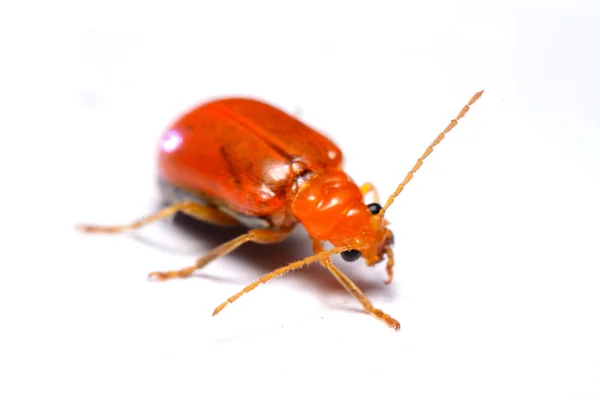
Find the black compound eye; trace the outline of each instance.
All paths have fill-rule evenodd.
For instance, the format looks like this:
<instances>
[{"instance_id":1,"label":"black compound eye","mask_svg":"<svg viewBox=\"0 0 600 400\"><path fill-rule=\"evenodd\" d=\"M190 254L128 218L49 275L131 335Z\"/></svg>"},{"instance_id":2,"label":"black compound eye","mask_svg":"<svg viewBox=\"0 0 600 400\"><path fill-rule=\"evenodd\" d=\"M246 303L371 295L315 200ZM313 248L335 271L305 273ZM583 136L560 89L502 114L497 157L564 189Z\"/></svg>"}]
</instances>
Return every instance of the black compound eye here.
<instances>
[{"instance_id":1,"label":"black compound eye","mask_svg":"<svg viewBox=\"0 0 600 400\"><path fill-rule=\"evenodd\" d=\"M341 255L344 260L348 262L352 262L358 260L361 256L362 255L360 251L356 250L348 250L343 252L342 251Z\"/></svg>"},{"instance_id":2,"label":"black compound eye","mask_svg":"<svg viewBox=\"0 0 600 400\"><path fill-rule=\"evenodd\" d=\"M373 215L377 215L380 211L382 208L383 207L379 204L377 203L372 203L368 205L369 212L370 211Z\"/></svg>"}]
</instances>

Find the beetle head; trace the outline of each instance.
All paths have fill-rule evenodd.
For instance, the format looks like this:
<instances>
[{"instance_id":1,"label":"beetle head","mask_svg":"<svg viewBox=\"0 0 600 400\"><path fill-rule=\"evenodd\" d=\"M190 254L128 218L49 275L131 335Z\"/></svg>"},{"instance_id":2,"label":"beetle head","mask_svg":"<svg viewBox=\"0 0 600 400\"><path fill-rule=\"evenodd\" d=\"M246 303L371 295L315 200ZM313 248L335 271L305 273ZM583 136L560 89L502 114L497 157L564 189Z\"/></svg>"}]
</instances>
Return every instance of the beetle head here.
<instances>
[{"instance_id":1,"label":"beetle head","mask_svg":"<svg viewBox=\"0 0 600 400\"><path fill-rule=\"evenodd\" d=\"M351 262L363 258L369 267L379 263L387 256L388 262L392 262L393 258L392 246L394 242L394 237L392 231L386 227L389 224L380 213L382 209L381 205L377 203L371 203L365 206L362 204L358 207L363 215L368 213L368 222L364 224L362 230L344 241L344 244L351 249L341 253L342 258L346 261Z\"/></svg>"}]
</instances>

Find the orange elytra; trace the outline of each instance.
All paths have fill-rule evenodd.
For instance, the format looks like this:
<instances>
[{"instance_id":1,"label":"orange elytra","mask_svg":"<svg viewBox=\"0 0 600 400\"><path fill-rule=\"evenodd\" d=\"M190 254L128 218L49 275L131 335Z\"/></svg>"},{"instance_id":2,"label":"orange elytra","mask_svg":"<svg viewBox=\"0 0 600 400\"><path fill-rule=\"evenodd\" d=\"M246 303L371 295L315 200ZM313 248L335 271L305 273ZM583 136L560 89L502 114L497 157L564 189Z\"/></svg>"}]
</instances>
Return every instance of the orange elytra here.
<instances>
[{"instance_id":1,"label":"orange elytra","mask_svg":"<svg viewBox=\"0 0 600 400\"><path fill-rule=\"evenodd\" d=\"M340 254L345 261L354 261L362 257L370 267L386 259L387 285L392 281L394 260L392 249L393 235L383 215L435 147L468 111L470 106L482 95L482 90L474 95L459 113L428 147L405 178L382 206L374 186L370 182L359 186L342 170L342 152L330 139L288 114L272 106L256 100L244 98L230 98L215 100L198 106L176 120L160 138L158 154L158 185L169 205L161 211L125 225L113 226L82 225L77 228L87 232L117 233L136 229L179 212L204 222L224 226L244 225L249 229L246 233L217 247L197 260L195 264L183 270L151 273L150 278L157 280L187 277L213 260L231 252L244 243L251 242L266 244L283 241L299 223L304 226L313 244L314 255L289 264L263 276L218 306L213 315L259 285L288 272L316 262L328 269L340 284L362 304L365 310L396 330L400 328L399 322L373 305L358 287L331 262L331 255ZM374 202L365 205L365 196L368 192L374 196ZM333 247L325 251L324 242L329 242Z\"/></svg>"}]
</instances>

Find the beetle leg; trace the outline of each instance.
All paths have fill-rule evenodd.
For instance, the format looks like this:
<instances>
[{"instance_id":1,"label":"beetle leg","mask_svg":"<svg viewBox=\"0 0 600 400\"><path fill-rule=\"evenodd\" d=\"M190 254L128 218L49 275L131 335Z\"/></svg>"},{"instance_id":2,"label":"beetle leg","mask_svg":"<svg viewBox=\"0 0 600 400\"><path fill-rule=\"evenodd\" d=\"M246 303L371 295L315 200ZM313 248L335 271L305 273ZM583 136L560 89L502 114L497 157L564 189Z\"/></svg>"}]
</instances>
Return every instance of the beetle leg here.
<instances>
[{"instance_id":1,"label":"beetle leg","mask_svg":"<svg viewBox=\"0 0 600 400\"><path fill-rule=\"evenodd\" d=\"M182 212L202 221L224 226L232 226L239 225L238 221L228 215L223 213L216 208L205 206L190 201L186 201L172 205L161 210L154 214L139 219L128 224L109 226L83 225L76 226L76 229L91 233L120 233L126 231L130 231L138 229L146 225L168 217L178 212Z\"/></svg>"},{"instance_id":2,"label":"beetle leg","mask_svg":"<svg viewBox=\"0 0 600 400\"><path fill-rule=\"evenodd\" d=\"M371 302L355 283L338 269L338 268L334 266L329 257L328 258L321 260L322 265L329 270L339 283L362 304L365 310L375 317L383 321L390 327L396 330L400 330L400 323L389 315L378 309L374 308ZM312 238L314 252L318 253L324 250L319 240Z\"/></svg>"},{"instance_id":3,"label":"beetle leg","mask_svg":"<svg viewBox=\"0 0 600 400\"><path fill-rule=\"evenodd\" d=\"M376 188L375 187L372 183L364 183L360 188L361 192L365 195L369 193L373 193L374 202L379 204L380 199Z\"/></svg>"},{"instance_id":4,"label":"beetle leg","mask_svg":"<svg viewBox=\"0 0 600 400\"><path fill-rule=\"evenodd\" d=\"M185 278L190 276L194 271L203 267L210 262L217 258L225 255L233 251L243 244L249 242L253 242L261 244L270 244L282 241L291 233L292 229L284 230L254 229L215 248L196 261L194 265L180 270L161 272L153 272L149 275L149 279L161 281L174 278Z\"/></svg>"},{"instance_id":5,"label":"beetle leg","mask_svg":"<svg viewBox=\"0 0 600 400\"><path fill-rule=\"evenodd\" d=\"M392 251L390 247L386 248L386 252L388 259L388 261L386 267L386 271L388 278L384 283L388 285L392 282L393 278L393 274L394 258Z\"/></svg>"}]
</instances>

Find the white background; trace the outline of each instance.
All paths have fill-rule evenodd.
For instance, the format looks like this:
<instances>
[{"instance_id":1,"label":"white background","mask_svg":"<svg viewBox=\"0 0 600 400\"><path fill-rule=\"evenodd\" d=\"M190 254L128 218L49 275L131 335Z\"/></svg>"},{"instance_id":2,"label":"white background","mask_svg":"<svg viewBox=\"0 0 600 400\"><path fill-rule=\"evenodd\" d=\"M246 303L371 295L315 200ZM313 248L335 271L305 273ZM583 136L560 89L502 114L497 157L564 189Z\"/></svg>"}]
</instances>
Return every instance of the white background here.
<instances>
[{"instance_id":1,"label":"white background","mask_svg":"<svg viewBox=\"0 0 600 400\"><path fill-rule=\"evenodd\" d=\"M124 399L335 398L596 399L600 397L599 247L600 161L600 11L596 1L409 1L238 1L183 2L18 2L0 6L0 99L2 199L0 301L0 398ZM157 205L153 186L156 139L177 115L198 103L217 96L246 95L261 98L292 113L333 138L345 152L347 172L358 182L373 181L383 195L390 194L428 144L477 90L487 92L428 160L388 213L396 238L396 279L386 287L383 265L373 269L336 260L377 305L401 321L403 330L395 332L370 316L317 265L266 284L212 318L214 307L262 274L311 252L302 231L280 246L247 246L235 254L215 261L193 279L163 283L148 283L147 272L185 267L205 251L236 234L212 228L188 229L166 220L131 236L88 236L72 230L77 222L122 223L151 212Z\"/></svg>"}]
</instances>

